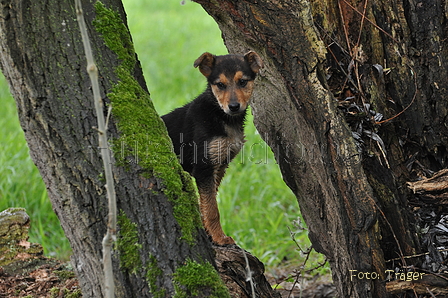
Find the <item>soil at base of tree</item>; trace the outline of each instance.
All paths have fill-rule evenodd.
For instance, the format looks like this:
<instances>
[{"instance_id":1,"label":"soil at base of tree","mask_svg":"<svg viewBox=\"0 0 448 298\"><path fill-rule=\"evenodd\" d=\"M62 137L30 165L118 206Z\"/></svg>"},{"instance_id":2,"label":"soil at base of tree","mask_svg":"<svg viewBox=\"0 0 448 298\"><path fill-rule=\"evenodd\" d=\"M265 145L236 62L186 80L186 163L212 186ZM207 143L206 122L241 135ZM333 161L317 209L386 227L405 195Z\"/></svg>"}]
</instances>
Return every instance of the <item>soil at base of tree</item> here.
<instances>
[{"instance_id":1,"label":"soil at base of tree","mask_svg":"<svg viewBox=\"0 0 448 298\"><path fill-rule=\"evenodd\" d=\"M82 297L81 291L77 280L70 265L54 259L42 258L33 260L24 270L20 270L17 274L10 274L0 267L0 298L22 298L26 297L41 298L75 298ZM288 266L284 268L280 267L274 269L271 274L266 274L269 281L282 297L335 297L336 293L336 289L330 282L330 277L306 277L297 281L286 281L287 277L294 273L292 268ZM300 296L300 288L303 288L302 295Z\"/></svg>"},{"instance_id":2,"label":"soil at base of tree","mask_svg":"<svg viewBox=\"0 0 448 298\"><path fill-rule=\"evenodd\" d=\"M82 297L80 288L77 280L70 265L54 259L40 258L28 262L24 269L14 274L12 274L0 266L0 297L17 298L29 297L30 298L73 298Z\"/></svg>"}]
</instances>

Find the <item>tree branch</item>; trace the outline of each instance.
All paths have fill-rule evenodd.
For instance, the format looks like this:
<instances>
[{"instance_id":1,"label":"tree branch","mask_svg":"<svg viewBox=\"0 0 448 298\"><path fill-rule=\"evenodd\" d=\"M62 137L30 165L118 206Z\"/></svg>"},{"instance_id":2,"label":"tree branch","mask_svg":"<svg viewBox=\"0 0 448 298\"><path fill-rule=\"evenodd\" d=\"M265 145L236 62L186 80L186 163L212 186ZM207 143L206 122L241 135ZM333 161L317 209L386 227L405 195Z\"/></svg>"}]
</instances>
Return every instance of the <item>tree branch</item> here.
<instances>
[{"instance_id":1,"label":"tree branch","mask_svg":"<svg viewBox=\"0 0 448 298\"><path fill-rule=\"evenodd\" d=\"M98 79L98 70L94 60L81 6L80 0L75 0L77 19L79 24L87 62L87 71L91 80L95 107L98 123L99 147L101 151L106 181L106 188L108 199L109 212L108 217L107 232L102 242L103 248L103 261L105 281L105 297L114 297L114 282L112 266L112 259L111 255L112 245L116 235L116 223L117 219L116 204L116 197L112 171L112 166L110 154L107 141L106 124L103 112L103 102L100 93Z\"/></svg>"}]
</instances>

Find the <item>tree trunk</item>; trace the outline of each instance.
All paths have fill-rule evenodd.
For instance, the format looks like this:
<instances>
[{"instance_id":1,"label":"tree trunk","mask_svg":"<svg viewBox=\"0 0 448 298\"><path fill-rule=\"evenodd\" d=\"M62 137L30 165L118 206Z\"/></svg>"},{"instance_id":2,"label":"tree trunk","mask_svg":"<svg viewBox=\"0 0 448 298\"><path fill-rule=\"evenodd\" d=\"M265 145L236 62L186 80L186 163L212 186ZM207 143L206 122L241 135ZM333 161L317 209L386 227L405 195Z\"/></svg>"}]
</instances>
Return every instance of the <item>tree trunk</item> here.
<instances>
[{"instance_id":1,"label":"tree trunk","mask_svg":"<svg viewBox=\"0 0 448 298\"><path fill-rule=\"evenodd\" d=\"M448 110L448 46L446 24L447 1L363 1L345 0L236 1L232 0L216 1L197 0L217 22L222 30L225 43L231 53L243 53L252 49L263 56L266 66L260 74L252 103L255 124L261 135L273 150L285 181L296 195L304 218L309 228L309 235L315 249L325 254L330 261L334 281L341 297L387 297L385 282L387 275L385 271L393 265L385 260L414 254L422 249L416 236L414 219L408 206L409 192L405 183L435 172L447 166L448 129L446 125ZM405 270L405 266L421 264L421 258L399 260L394 266ZM368 279L361 273L377 273L378 279Z\"/></svg>"},{"instance_id":2,"label":"tree trunk","mask_svg":"<svg viewBox=\"0 0 448 298\"><path fill-rule=\"evenodd\" d=\"M195 290L200 296L226 296L226 291L214 267L214 253L201 225L195 189L190 177L185 175L170 147L170 141L164 125L153 108L130 38L121 1L111 0L103 4L92 1L82 1L95 58L100 72L100 84L106 106L113 106L109 129L111 149L114 155L114 172L119 211L119 232L114 257L115 291L116 297L163 297L183 293L190 297ZM12 0L2 2L0 21L1 66L18 106L19 116L32 156L47 186L50 199L73 249L72 261L80 282L84 297L104 297L101 242L106 232L107 202L100 158L90 82L86 72L86 61L74 9L74 2L50 0L44 1L25 1ZM192 286L184 278L196 278ZM196 275L190 271L200 269Z\"/></svg>"}]
</instances>

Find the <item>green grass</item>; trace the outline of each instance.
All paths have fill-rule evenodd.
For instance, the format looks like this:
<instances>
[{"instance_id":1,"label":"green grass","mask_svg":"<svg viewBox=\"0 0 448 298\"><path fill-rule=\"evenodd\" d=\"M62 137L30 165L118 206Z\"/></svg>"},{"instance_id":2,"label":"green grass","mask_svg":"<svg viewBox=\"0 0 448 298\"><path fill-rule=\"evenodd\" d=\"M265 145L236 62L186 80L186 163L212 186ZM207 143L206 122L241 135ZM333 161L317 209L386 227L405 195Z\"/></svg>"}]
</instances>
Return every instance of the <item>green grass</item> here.
<instances>
[{"instance_id":1,"label":"green grass","mask_svg":"<svg viewBox=\"0 0 448 298\"><path fill-rule=\"evenodd\" d=\"M5 82L3 75L0 74L0 122L1 131L0 138L0 211L12 207L25 207L31 219L30 240L31 242L43 244L44 252L47 256L54 256L67 261L71 253L69 245L56 216L52 209L43 181L29 155L29 151L25 141L24 134L20 127L17 114L15 103L9 92L9 88Z\"/></svg>"},{"instance_id":2,"label":"green grass","mask_svg":"<svg viewBox=\"0 0 448 298\"><path fill-rule=\"evenodd\" d=\"M124 4L127 12L128 21L135 45L154 104L161 115L192 100L205 89L205 79L193 65L194 60L206 51L216 54L226 54L219 29L213 19L205 13L198 4L187 1L185 5L180 5L178 0L125 0ZM285 259L292 260L299 266L303 260L289 234L288 226L293 228L292 221L299 217L299 208L295 197L284 183L271 151L261 139L253 125L251 114L248 118L245 132L247 141L243 152L232 162L220 188L218 199L223 227L226 233L234 238L238 244L258 257L268 266L276 266ZM31 241L43 244L46 253L65 260L71 252L50 204L43 184L37 170L30 159L24 137L19 125L14 103L2 78L0 84L0 125L2 129L0 136L0 210L10 207L25 207L32 219ZM301 246L305 247L310 244L305 231L295 235ZM319 257L314 257L308 266L315 266Z\"/></svg>"}]
</instances>

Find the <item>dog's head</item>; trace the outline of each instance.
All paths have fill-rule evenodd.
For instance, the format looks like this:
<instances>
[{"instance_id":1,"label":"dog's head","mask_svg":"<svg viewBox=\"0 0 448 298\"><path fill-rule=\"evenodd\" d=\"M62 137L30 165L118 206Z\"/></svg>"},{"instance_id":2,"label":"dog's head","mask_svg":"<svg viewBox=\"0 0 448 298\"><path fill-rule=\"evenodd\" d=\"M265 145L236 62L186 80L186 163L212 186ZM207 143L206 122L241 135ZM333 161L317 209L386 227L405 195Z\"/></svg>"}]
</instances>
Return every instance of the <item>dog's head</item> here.
<instances>
[{"instance_id":1,"label":"dog's head","mask_svg":"<svg viewBox=\"0 0 448 298\"><path fill-rule=\"evenodd\" d=\"M251 51L244 55L230 55L216 56L207 52L201 55L194 63L194 67L198 67L201 72L207 79L213 93L224 112L229 115L235 115L240 114L246 110L253 90L254 82L257 73L263 66L263 62L257 53Z\"/></svg>"}]
</instances>

